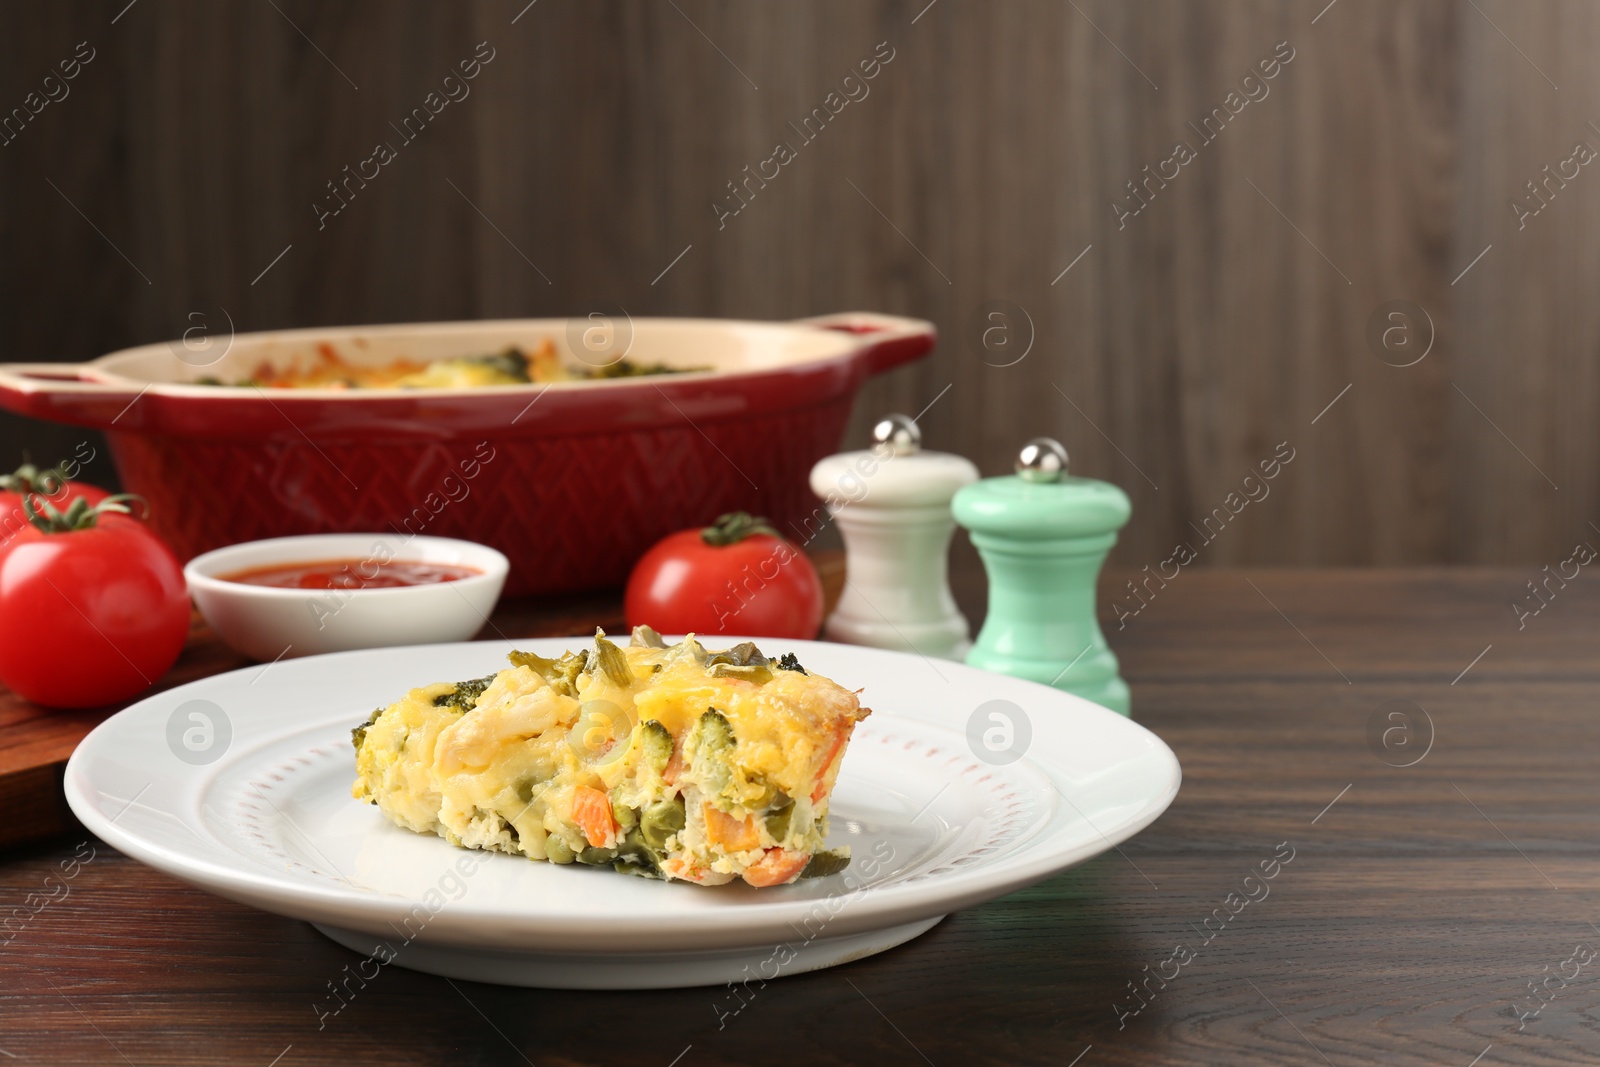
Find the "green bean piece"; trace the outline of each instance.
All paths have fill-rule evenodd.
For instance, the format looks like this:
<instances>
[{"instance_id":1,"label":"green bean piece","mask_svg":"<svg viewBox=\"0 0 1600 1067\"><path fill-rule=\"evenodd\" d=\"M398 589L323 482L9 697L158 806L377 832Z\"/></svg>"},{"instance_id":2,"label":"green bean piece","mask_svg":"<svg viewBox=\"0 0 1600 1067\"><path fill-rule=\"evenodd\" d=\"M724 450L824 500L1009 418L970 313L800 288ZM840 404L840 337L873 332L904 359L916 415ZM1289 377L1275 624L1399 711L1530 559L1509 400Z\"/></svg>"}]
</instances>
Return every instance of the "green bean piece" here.
<instances>
[{"instance_id":1,"label":"green bean piece","mask_svg":"<svg viewBox=\"0 0 1600 1067\"><path fill-rule=\"evenodd\" d=\"M604 865L612 863L617 857L618 853L617 848L607 848L591 846L583 849L576 857L578 862L591 865Z\"/></svg>"},{"instance_id":2,"label":"green bean piece","mask_svg":"<svg viewBox=\"0 0 1600 1067\"><path fill-rule=\"evenodd\" d=\"M765 818L765 824L768 832L775 842L781 842L789 835L794 807L794 801L781 792L777 794L781 802L773 806Z\"/></svg>"},{"instance_id":3,"label":"green bean piece","mask_svg":"<svg viewBox=\"0 0 1600 1067\"><path fill-rule=\"evenodd\" d=\"M802 871L800 877L805 878L823 877L838 873L847 868L850 862L850 856L846 850L825 850L815 853Z\"/></svg>"},{"instance_id":4,"label":"green bean piece","mask_svg":"<svg viewBox=\"0 0 1600 1067\"><path fill-rule=\"evenodd\" d=\"M651 866L644 866L629 862L619 858L613 865L613 869L620 873L651 879L663 879L658 868Z\"/></svg>"},{"instance_id":5,"label":"green bean piece","mask_svg":"<svg viewBox=\"0 0 1600 1067\"><path fill-rule=\"evenodd\" d=\"M765 665L750 664L746 665L739 665L719 662L712 665L708 670L712 677L731 677L753 682L757 684L763 684L771 680L773 676L771 670Z\"/></svg>"},{"instance_id":6,"label":"green bean piece","mask_svg":"<svg viewBox=\"0 0 1600 1067\"><path fill-rule=\"evenodd\" d=\"M639 868L653 873L658 870L661 857L657 851L648 845L639 829L636 827L627 833L618 847L615 868L620 871L627 867Z\"/></svg>"},{"instance_id":7,"label":"green bean piece","mask_svg":"<svg viewBox=\"0 0 1600 1067\"><path fill-rule=\"evenodd\" d=\"M615 684L621 687L631 686L635 679L626 656L620 648L604 636L603 632L597 629L595 639L594 657L601 671Z\"/></svg>"},{"instance_id":8,"label":"green bean piece","mask_svg":"<svg viewBox=\"0 0 1600 1067\"><path fill-rule=\"evenodd\" d=\"M576 698L576 678L585 669L587 652L579 653L568 652L559 659L552 659L533 653L513 651L507 657L514 666L527 666L536 671L559 693Z\"/></svg>"},{"instance_id":9,"label":"green bean piece","mask_svg":"<svg viewBox=\"0 0 1600 1067\"><path fill-rule=\"evenodd\" d=\"M613 818L616 823L625 829L631 828L637 825L639 814L637 810L617 801L613 800L611 805Z\"/></svg>"},{"instance_id":10,"label":"green bean piece","mask_svg":"<svg viewBox=\"0 0 1600 1067\"><path fill-rule=\"evenodd\" d=\"M738 644L729 649L711 654L706 662L708 666L723 664L738 666L768 666L769 660L754 643L746 641Z\"/></svg>"},{"instance_id":11,"label":"green bean piece","mask_svg":"<svg viewBox=\"0 0 1600 1067\"><path fill-rule=\"evenodd\" d=\"M660 634L649 625L640 625L633 628L630 640L631 647L640 647L664 649L666 645Z\"/></svg>"}]
</instances>

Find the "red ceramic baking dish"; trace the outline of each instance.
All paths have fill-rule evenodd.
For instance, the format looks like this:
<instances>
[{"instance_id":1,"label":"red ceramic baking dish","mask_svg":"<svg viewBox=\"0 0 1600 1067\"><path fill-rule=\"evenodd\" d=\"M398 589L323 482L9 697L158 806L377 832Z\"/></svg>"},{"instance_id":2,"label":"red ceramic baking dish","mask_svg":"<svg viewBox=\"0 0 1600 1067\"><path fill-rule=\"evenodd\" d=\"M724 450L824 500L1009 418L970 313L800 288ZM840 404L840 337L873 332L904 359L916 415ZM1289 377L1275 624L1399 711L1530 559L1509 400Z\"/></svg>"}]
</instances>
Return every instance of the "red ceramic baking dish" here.
<instances>
[{"instance_id":1,"label":"red ceramic baking dish","mask_svg":"<svg viewBox=\"0 0 1600 1067\"><path fill-rule=\"evenodd\" d=\"M395 325L242 334L189 350L177 342L126 349L85 364L0 364L0 406L23 415L105 430L124 488L148 500L151 525L184 560L223 545L282 535L377 530L468 539L495 547L511 558L510 593L544 593L620 585L636 558L659 537L735 509L765 514L803 541L801 522L818 505L806 482L811 464L838 447L854 395L867 377L921 357L932 348L936 333L929 322L867 313L847 313L785 323L695 319L525 320ZM462 389L358 390L219 387L200 379L245 380L265 361L280 367L311 359L325 348L352 363L369 365L494 353L512 344L532 349L545 338L595 364L618 357L699 369L681 374Z\"/></svg>"}]
</instances>

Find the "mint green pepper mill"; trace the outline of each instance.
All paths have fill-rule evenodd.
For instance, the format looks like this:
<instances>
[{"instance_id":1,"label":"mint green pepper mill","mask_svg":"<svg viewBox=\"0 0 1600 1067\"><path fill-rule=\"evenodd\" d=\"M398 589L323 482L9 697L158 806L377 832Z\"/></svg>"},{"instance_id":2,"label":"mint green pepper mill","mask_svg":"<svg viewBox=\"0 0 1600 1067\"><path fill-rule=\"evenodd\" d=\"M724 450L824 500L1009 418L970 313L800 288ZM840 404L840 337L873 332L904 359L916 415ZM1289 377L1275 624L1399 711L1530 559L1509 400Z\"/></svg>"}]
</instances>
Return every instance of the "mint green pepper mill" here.
<instances>
[{"instance_id":1,"label":"mint green pepper mill","mask_svg":"<svg viewBox=\"0 0 1600 1067\"><path fill-rule=\"evenodd\" d=\"M984 479L959 489L951 504L956 521L968 530L990 578L987 620L965 660L969 665L1055 686L1128 716L1131 696L1096 618L1096 580L1108 553L1131 514L1130 498L1119 488L1103 481L1067 476L1067 450L1052 438L1035 438L1021 449L1013 476Z\"/></svg>"}]
</instances>

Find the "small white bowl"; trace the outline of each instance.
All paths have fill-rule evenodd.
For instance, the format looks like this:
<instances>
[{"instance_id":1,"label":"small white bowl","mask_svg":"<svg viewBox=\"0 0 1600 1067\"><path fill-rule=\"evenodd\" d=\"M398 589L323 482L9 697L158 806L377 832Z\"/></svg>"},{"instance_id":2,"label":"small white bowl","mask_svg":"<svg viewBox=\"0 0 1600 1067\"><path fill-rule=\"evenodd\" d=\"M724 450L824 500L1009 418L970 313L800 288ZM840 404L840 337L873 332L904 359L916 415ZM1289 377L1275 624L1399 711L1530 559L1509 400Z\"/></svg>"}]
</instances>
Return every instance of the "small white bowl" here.
<instances>
[{"instance_id":1,"label":"small white bowl","mask_svg":"<svg viewBox=\"0 0 1600 1067\"><path fill-rule=\"evenodd\" d=\"M189 590L210 626L234 649L261 662L354 649L469 640L485 625L501 593L510 566L506 556L492 548L463 540L379 533L352 533L297 536L254 541L214 550L192 559L184 569ZM261 567L346 559L411 561L468 566L483 572L453 581L412 586L340 590L272 588L224 580L221 576Z\"/></svg>"}]
</instances>

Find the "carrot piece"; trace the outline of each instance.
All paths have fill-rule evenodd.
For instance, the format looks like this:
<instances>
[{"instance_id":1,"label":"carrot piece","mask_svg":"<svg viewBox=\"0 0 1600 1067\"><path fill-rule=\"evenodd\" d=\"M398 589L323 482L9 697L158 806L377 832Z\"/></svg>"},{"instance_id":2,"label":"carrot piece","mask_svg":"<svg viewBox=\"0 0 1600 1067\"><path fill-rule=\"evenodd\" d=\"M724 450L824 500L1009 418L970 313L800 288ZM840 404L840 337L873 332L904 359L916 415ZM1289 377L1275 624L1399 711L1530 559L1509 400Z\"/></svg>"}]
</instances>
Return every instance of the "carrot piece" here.
<instances>
[{"instance_id":1,"label":"carrot piece","mask_svg":"<svg viewBox=\"0 0 1600 1067\"><path fill-rule=\"evenodd\" d=\"M707 839L714 844L719 844L729 851L743 851L760 847L760 835L753 818L739 819L720 810L710 804L705 804L704 812Z\"/></svg>"},{"instance_id":2,"label":"carrot piece","mask_svg":"<svg viewBox=\"0 0 1600 1067\"><path fill-rule=\"evenodd\" d=\"M815 786L810 798L813 804L819 802L825 790L826 779L829 771L841 753L853 731L854 723L849 721L837 730L836 735L818 772Z\"/></svg>"},{"instance_id":3,"label":"carrot piece","mask_svg":"<svg viewBox=\"0 0 1600 1067\"><path fill-rule=\"evenodd\" d=\"M670 877L692 882L698 884L702 884L704 869L697 866L685 856L673 856L662 862L662 870Z\"/></svg>"},{"instance_id":4,"label":"carrot piece","mask_svg":"<svg viewBox=\"0 0 1600 1067\"><path fill-rule=\"evenodd\" d=\"M778 848L767 849L762 859L743 872L743 878L749 885L760 888L786 884L797 878L811 858L805 852L793 852Z\"/></svg>"},{"instance_id":5,"label":"carrot piece","mask_svg":"<svg viewBox=\"0 0 1600 1067\"><path fill-rule=\"evenodd\" d=\"M680 879L700 885L721 885L732 880L734 875L712 871L708 868L698 865L686 855L667 858L662 864L662 871L670 878Z\"/></svg>"},{"instance_id":6,"label":"carrot piece","mask_svg":"<svg viewBox=\"0 0 1600 1067\"><path fill-rule=\"evenodd\" d=\"M574 792L572 807L574 821L583 832L586 840L592 847L608 847L615 843L617 826L612 816L610 803L606 793L588 786L579 786Z\"/></svg>"}]
</instances>

